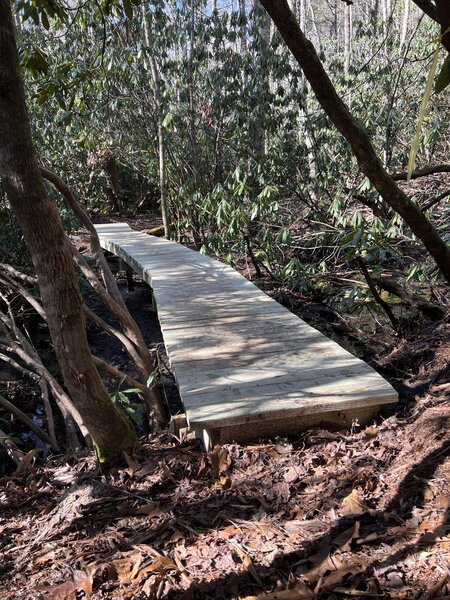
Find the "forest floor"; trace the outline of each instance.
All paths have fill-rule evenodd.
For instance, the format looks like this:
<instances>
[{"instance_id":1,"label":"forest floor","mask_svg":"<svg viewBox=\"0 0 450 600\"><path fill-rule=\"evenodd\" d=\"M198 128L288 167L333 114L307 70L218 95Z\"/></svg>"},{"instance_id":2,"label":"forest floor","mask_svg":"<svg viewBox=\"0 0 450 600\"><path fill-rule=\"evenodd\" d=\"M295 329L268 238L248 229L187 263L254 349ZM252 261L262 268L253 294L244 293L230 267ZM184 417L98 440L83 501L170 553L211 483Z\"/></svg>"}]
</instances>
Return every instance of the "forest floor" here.
<instances>
[{"instance_id":1,"label":"forest floor","mask_svg":"<svg viewBox=\"0 0 450 600\"><path fill-rule=\"evenodd\" d=\"M258 440L248 445L229 444L205 454L196 442L180 441L166 431L155 430L144 437L138 451L125 455L126 466L102 473L91 454L56 456L35 464L30 460L18 473L0 478L0 599L133 599L137 598L192 599L259 599L276 600L349 598L450 599L450 398L449 369L450 343L448 315L438 321L417 320L414 329L397 338L387 333L384 338L367 336L362 340L343 333L339 318L330 329L330 310L320 299L295 295L288 290L266 289L307 320L371 363L399 391L400 403L385 410L376 422L365 428L356 426L350 431L308 430L295 439ZM150 312L150 294L145 285L137 281L134 293L123 294L150 347L158 350L164 364L164 350L156 315ZM122 369L128 367L123 352L93 329L89 332L95 349ZM173 378L165 368L162 384L175 412L179 402ZM131 225L143 229L149 225L130 220Z\"/></svg>"}]
</instances>

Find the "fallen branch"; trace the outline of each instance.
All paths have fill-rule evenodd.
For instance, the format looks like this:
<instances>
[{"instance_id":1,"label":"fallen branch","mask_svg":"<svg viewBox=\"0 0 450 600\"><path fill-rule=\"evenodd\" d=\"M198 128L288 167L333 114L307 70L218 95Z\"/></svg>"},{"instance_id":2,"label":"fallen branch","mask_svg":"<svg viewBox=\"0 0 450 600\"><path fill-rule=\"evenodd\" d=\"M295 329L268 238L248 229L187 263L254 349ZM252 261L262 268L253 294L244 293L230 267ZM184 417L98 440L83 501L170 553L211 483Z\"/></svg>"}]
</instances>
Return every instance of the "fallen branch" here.
<instances>
[{"instance_id":1,"label":"fallen branch","mask_svg":"<svg viewBox=\"0 0 450 600\"><path fill-rule=\"evenodd\" d=\"M411 179L416 179L421 177L428 176L433 174L450 172L450 164L442 164L444 165L430 166L415 170L411 175ZM407 171L402 171L392 174L391 176L394 181L407 181Z\"/></svg>"},{"instance_id":2,"label":"fallen branch","mask_svg":"<svg viewBox=\"0 0 450 600\"><path fill-rule=\"evenodd\" d=\"M432 319L439 319L444 315L445 309L438 305L429 302L415 295L408 292L401 286L391 279L384 277L373 277L372 279L377 286L405 301L406 303L415 307Z\"/></svg>"},{"instance_id":3,"label":"fallen branch","mask_svg":"<svg viewBox=\"0 0 450 600\"><path fill-rule=\"evenodd\" d=\"M68 415L71 415L85 438L89 441L90 437L89 434L83 423L81 416L69 397L43 364L38 354L22 333L15 327L14 331L17 341L12 338L8 330L8 326L13 326L7 316L0 312L0 330L3 334L3 342L0 337L0 348L7 354L13 354L19 358L29 369L35 372L47 381L61 411L66 420ZM72 429L69 424L67 428L69 433Z\"/></svg>"},{"instance_id":4,"label":"fallen branch","mask_svg":"<svg viewBox=\"0 0 450 600\"><path fill-rule=\"evenodd\" d=\"M146 386L132 377L106 361L94 355L93 356L94 362L98 367L110 375L124 381L128 385L135 388L139 389L143 393L147 390Z\"/></svg>"},{"instance_id":5,"label":"fallen branch","mask_svg":"<svg viewBox=\"0 0 450 600\"><path fill-rule=\"evenodd\" d=\"M109 335L117 339L122 345L133 361L138 365L140 361L140 357L137 352L134 346L126 335L118 330L96 314L96 313L86 306L84 306L84 310L86 315L93 323L97 325L102 329Z\"/></svg>"},{"instance_id":6,"label":"fallen branch","mask_svg":"<svg viewBox=\"0 0 450 600\"><path fill-rule=\"evenodd\" d=\"M0 263L0 271L2 271L6 274L27 284L33 286L38 287L38 282L37 278L27 275L20 271L16 269L10 265L4 263Z\"/></svg>"},{"instance_id":7,"label":"fallen branch","mask_svg":"<svg viewBox=\"0 0 450 600\"><path fill-rule=\"evenodd\" d=\"M424 204L421 208L422 212L424 212L428 210L441 201L447 197L450 196L450 189L445 191L433 199Z\"/></svg>"}]
</instances>

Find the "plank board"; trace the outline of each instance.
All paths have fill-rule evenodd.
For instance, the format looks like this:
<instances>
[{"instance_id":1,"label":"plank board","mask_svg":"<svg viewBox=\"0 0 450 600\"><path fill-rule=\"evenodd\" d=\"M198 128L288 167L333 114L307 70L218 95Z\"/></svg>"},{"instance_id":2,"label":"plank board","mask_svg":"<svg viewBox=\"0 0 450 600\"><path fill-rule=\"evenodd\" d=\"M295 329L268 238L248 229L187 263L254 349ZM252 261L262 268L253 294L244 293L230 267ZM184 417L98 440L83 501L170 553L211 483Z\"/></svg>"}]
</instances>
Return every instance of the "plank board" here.
<instances>
[{"instance_id":1,"label":"plank board","mask_svg":"<svg viewBox=\"0 0 450 600\"><path fill-rule=\"evenodd\" d=\"M240 441L257 436L259 430L268 432L272 423L276 432L299 430L316 419L331 417L335 420L345 416L365 418L381 405L398 401L397 393L381 376L368 365L288 311L229 266L174 242L133 231L126 223L96 225L103 248L119 256L152 287L162 331L171 367L176 377L189 426L201 434L208 445L213 442L215 432L217 439L230 439L237 434Z\"/></svg>"}]
</instances>

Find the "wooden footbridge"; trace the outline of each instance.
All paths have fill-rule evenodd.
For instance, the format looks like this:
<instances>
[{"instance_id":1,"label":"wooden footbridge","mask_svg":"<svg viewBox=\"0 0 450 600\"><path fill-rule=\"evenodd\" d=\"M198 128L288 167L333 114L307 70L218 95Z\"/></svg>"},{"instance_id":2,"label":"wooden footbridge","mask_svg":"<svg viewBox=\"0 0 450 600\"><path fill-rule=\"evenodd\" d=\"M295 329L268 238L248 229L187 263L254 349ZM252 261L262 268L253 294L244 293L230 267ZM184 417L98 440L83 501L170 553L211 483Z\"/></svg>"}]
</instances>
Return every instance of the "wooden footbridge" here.
<instances>
[{"instance_id":1,"label":"wooden footbridge","mask_svg":"<svg viewBox=\"0 0 450 600\"><path fill-rule=\"evenodd\" d=\"M381 405L398 401L397 393L376 371L283 307L230 267L216 260L200 254L177 243L132 230L126 223L96 225L102 247L122 259L151 286L170 364L178 384L189 428L201 437L207 449L213 444L254 439L258 437L293 434L314 425L329 424L348 426L356 419L362 424L373 418Z\"/></svg>"}]
</instances>

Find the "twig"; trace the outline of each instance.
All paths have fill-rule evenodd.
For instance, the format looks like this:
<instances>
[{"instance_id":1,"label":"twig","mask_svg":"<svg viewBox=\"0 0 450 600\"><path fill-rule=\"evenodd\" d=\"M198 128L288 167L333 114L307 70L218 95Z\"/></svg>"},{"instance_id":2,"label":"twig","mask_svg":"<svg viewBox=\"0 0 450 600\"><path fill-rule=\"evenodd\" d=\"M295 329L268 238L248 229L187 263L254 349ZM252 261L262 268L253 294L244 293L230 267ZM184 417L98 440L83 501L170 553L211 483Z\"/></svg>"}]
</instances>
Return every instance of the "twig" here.
<instances>
[{"instance_id":1,"label":"twig","mask_svg":"<svg viewBox=\"0 0 450 600\"><path fill-rule=\"evenodd\" d=\"M373 296L375 300L382 308L388 317L393 327L394 331L398 332L398 321L388 304L382 299L367 268L366 264L364 260L361 256L357 255L356 259L360 267L362 273Z\"/></svg>"},{"instance_id":2,"label":"twig","mask_svg":"<svg viewBox=\"0 0 450 600\"><path fill-rule=\"evenodd\" d=\"M421 208L422 212L426 211L442 200L449 196L450 196L450 189L445 191L433 199L424 204Z\"/></svg>"},{"instance_id":3,"label":"twig","mask_svg":"<svg viewBox=\"0 0 450 600\"><path fill-rule=\"evenodd\" d=\"M5 409L9 412L13 414L41 439L45 443L49 445L54 449L59 450L58 445L50 438L48 434L35 424L31 418L29 417L21 410L0 394L0 406Z\"/></svg>"},{"instance_id":4,"label":"twig","mask_svg":"<svg viewBox=\"0 0 450 600\"><path fill-rule=\"evenodd\" d=\"M12 439L4 431L0 429L0 446L2 446L10 458L14 461L18 466L25 456L25 453L20 450Z\"/></svg>"},{"instance_id":5,"label":"twig","mask_svg":"<svg viewBox=\"0 0 450 600\"><path fill-rule=\"evenodd\" d=\"M429 589L426 594L422 595L419 600L432 600L436 595L443 587L446 583L450 577L450 573L447 569L440 579L433 585Z\"/></svg>"}]
</instances>

